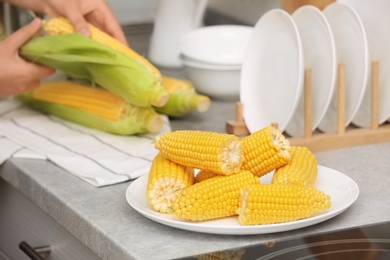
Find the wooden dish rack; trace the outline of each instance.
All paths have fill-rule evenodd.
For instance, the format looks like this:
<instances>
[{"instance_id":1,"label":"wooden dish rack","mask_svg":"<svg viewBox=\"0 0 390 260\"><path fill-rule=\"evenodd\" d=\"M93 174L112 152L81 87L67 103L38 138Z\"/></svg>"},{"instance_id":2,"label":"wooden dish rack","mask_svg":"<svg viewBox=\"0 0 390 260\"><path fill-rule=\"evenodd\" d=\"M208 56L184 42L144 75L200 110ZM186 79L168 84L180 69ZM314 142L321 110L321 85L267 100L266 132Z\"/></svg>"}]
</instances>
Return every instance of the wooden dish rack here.
<instances>
[{"instance_id":1,"label":"wooden dish rack","mask_svg":"<svg viewBox=\"0 0 390 260\"><path fill-rule=\"evenodd\" d=\"M318 131L312 131L312 117L311 108L312 104L311 91L311 69L306 69L304 75L304 137L290 137L286 135L292 145L298 146L305 146L312 151L318 151L334 149L375 143L386 142L390 141L390 124L385 124L379 125L378 121L379 101L379 61L371 61L371 126L367 128L361 128L351 125L345 128L346 89L345 78L345 64L338 64L337 77L338 104L337 113L337 133L322 133ZM240 136L244 136L250 134L244 122L242 112L243 106L239 101L236 105L236 116L235 120L230 120L226 122L226 132ZM270 125L277 127L277 122L270 122Z\"/></svg>"}]
</instances>

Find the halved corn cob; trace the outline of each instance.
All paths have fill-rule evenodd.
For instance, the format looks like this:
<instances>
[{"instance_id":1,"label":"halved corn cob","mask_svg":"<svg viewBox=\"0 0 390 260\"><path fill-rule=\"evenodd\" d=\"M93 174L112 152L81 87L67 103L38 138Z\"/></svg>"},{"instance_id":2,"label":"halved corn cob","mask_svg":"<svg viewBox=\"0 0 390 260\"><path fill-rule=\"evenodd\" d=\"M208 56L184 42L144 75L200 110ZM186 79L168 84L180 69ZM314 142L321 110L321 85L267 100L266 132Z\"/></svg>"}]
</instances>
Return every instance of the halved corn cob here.
<instances>
[{"instance_id":1,"label":"halved corn cob","mask_svg":"<svg viewBox=\"0 0 390 260\"><path fill-rule=\"evenodd\" d=\"M240 170L243 159L242 152L241 143L236 136L228 134L214 132L193 130L179 130L177 131L169 132L155 138L154 145L156 149L158 149L163 156L177 163L185 166L202 170L207 170L226 175L236 173Z\"/></svg>"},{"instance_id":2,"label":"halved corn cob","mask_svg":"<svg viewBox=\"0 0 390 260\"><path fill-rule=\"evenodd\" d=\"M27 60L41 64L60 70L72 78L93 83L98 85L121 97L137 106L148 107L152 106L159 107L163 106L168 101L169 95L166 89L161 86L161 81L151 74L147 67L123 54L115 50L87 37L75 33L63 35L37 37L32 39L22 46L20 50L21 56Z\"/></svg>"},{"instance_id":3,"label":"halved corn cob","mask_svg":"<svg viewBox=\"0 0 390 260\"><path fill-rule=\"evenodd\" d=\"M193 111L204 112L208 110L211 104L210 98L204 95L198 94L190 81L164 76L162 78L162 86L167 90L170 95L168 102L162 107L155 108L157 112L173 117L181 117Z\"/></svg>"},{"instance_id":4,"label":"halved corn cob","mask_svg":"<svg viewBox=\"0 0 390 260\"><path fill-rule=\"evenodd\" d=\"M38 88L30 92L19 95L16 97L26 104L40 110L68 120L85 126L107 132L124 135L129 135L139 133L151 132L155 133L161 130L163 123L161 116L155 112L152 108L142 108L129 104L122 99L105 90L94 87L90 87L74 82L45 82Z\"/></svg>"},{"instance_id":5,"label":"halved corn cob","mask_svg":"<svg viewBox=\"0 0 390 260\"><path fill-rule=\"evenodd\" d=\"M272 126L268 126L268 127L261 129L242 139L244 155L245 159L242 166L242 169L249 170L256 176L260 177L286 164L290 161L290 144L280 131Z\"/></svg>"},{"instance_id":6,"label":"halved corn cob","mask_svg":"<svg viewBox=\"0 0 390 260\"><path fill-rule=\"evenodd\" d=\"M260 184L256 185L249 185L242 188L240 192L241 199L239 203L239 208L237 212L239 215L238 220L241 225L248 225L271 224L293 221L310 217L315 213L324 210L329 209L331 206L330 196L321 191L309 186L302 186L286 184Z\"/></svg>"},{"instance_id":7,"label":"halved corn cob","mask_svg":"<svg viewBox=\"0 0 390 260\"><path fill-rule=\"evenodd\" d=\"M316 158L314 154L310 150L305 147L301 146L292 146L291 151L291 158L290 162L276 170L273 175L272 182L274 184L288 184L305 185L314 186L317 177L318 169L318 163Z\"/></svg>"},{"instance_id":8,"label":"halved corn cob","mask_svg":"<svg viewBox=\"0 0 390 260\"><path fill-rule=\"evenodd\" d=\"M191 186L194 182L194 169L179 165L169 160L158 154L154 159L148 175L147 197L149 202L155 210L164 213L169 213L172 209L172 204L184 188Z\"/></svg>"},{"instance_id":9,"label":"halved corn cob","mask_svg":"<svg viewBox=\"0 0 390 260\"><path fill-rule=\"evenodd\" d=\"M172 206L173 210L173 214L177 217L194 221L198 221L207 220L226 217L235 215L239 204L239 191L242 186L259 183L259 179L248 171L241 171L239 173L227 176L222 176L209 179L185 188Z\"/></svg>"},{"instance_id":10,"label":"halved corn cob","mask_svg":"<svg viewBox=\"0 0 390 260\"><path fill-rule=\"evenodd\" d=\"M91 32L91 38L96 41L101 43L113 49L122 53L144 65L153 73L156 77L161 78L161 74L157 68L153 65L145 58L130 48L111 36L89 23L88 22L88 26ZM43 28L45 32L49 35L53 35L70 34L75 33L74 27L69 20L63 17L56 17L48 20L43 20Z\"/></svg>"}]
</instances>

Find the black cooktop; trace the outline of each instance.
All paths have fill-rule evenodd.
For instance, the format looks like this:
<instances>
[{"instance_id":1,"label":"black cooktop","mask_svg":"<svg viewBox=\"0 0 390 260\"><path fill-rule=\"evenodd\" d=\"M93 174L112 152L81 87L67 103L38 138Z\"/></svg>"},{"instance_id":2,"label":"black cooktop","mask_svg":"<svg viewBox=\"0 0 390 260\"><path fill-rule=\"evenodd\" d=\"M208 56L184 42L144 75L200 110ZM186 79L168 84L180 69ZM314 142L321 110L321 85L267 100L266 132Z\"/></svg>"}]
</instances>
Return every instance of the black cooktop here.
<instances>
[{"instance_id":1,"label":"black cooktop","mask_svg":"<svg viewBox=\"0 0 390 260\"><path fill-rule=\"evenodd\" d=\"M390 221L386 222L349 229L336 232L332 232L286 240L277 241L277 242L239 248L226 251L222 251L181 259L192 259L253 260L257 259L262 260L335 260L390 260Z\"/></svg>"}]
</instances>

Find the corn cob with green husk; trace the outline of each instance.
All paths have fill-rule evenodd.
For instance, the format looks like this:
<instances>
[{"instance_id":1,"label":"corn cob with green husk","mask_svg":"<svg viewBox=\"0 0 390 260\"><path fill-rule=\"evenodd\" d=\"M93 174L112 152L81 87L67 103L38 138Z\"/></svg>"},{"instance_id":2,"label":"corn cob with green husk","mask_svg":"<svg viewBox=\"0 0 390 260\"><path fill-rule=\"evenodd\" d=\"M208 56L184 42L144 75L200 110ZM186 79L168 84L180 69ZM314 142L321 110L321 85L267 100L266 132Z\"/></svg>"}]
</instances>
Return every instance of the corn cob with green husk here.
<instances>
[{"instance_id":1,"label":"corn cob with green husk","mask_svg":"<svg viewBox=\"0 0 390 260\"><path fill-rule=\"evenodd\" d=\"M88 26L91 32L91 39L101 43L111 48L124 54L142 64L146 66L157 78L161 78L161 75L158 69L154 66L146 59L130 48L101 30L88 22ZM57 35L70 34L75 33L74 27L69 20L63 17L55 17L43 22L43 28L45 32L49 35Z\"/></svg>"},{"instance_id":2,"label":"corn cob with green husk","mask_svg":"<svg viewBox=\"0 0 390 260\"><path fill-rule=\"evenodd\" d=\"M26 43L21 49L20 54L28 60L35 62L63 71L66 75L79 80L85 80L94 83L123 98L134 105L142 107L148 107L152 106L159 107L163 106L168 101L169 95L165 88L162 87L160 79L147 67L138 61L92 39L76 33L53 36L46 36L35 38Z\"/></svg>"},{"instance_id":3,"label":"corn cob with green husk","mask_svg":"<svg viewBox=\"0 0 390 260\"><path fill-rule=\"evenodd\" d=\"M172 204L182 191L182 190L194 184L194 169L179 165L169 160L158 154L154 159L151 166L148 177L147 193L146 194L149 202L155 210L164 213L170 212Z\"/></svg>"},{"instance_id":4,"label":"corn cob with green husk","mask_svg":"<svg viewBox=\"0 0 390 260\"><path fill-rule=\"evenodd\" d=\"M214 219L236 215L239 204L240 195L239 194L241 188L247 185L255 184L259 184L259 179L248 171L242 171L233 175L216 177L202 181L186 188L182 192L179 196L173 203L172 207L174 216L194 221L198 221Z\"/></svg>"},{"instance_id":5,"label":"corn cob with green husk","mask_svg":"<svg viewBox=\"0 0 390 260\"><path fill-rule=\"evenodd\" d=\"M210 106L211 102L209 97L202 95L198 94L190 81L164 76L162 78L162 83L163 87L167 90L170 95L168 102L162 107L156 107L155 110L160 113L173 117L180 117L185 115L192 111L204 112L208 110Z\"/></svg>"},{"instance_id":6,"label":"corn cob with green husk","mask_svg":"<svg viewBox=\"0 0 390 260\"><path fill-rule=\"evenodd\" d=\"M329 209L331 205L330 196L318 190L313 187L307 186L288 184L258 184L256 185L250 185L243 187L240 191L240 198L239 207L237 211L239 215L238 220L241 225L248 225L271 224L293 221L310 217L316 212Z\"/></svg>"},{"instance_id":7,"label":"corn cob with green husk","mask_svg":"<svg viewBox=\"0 0 390 260\"><path fill-rule=\"evenodd\" d=\"M163 126L162 117L151 108L147 108L137 107L128 103L123 99L103 89L99 88L81 85L82 84L66 81L68 82L50 82L42 83L40 87L30 92L19 95L18 97L21 101L34 108L85 126L107 132L123 135L129 135L148 132L159 132Z\"/></svg>"}]
</instances>

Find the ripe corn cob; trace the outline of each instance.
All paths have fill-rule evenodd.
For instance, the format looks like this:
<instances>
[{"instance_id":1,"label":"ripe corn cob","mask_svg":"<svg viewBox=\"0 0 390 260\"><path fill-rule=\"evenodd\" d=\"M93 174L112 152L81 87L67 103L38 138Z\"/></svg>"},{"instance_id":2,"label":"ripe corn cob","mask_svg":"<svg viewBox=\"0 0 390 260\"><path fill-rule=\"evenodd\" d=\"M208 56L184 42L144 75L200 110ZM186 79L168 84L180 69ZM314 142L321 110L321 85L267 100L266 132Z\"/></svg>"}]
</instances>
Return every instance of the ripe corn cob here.
<instances>
[{"instance_id":1,"label":"ripe corn cob","mask_svg":"<svg viewBox=\"0 0 390 260\"><path fill-rule=\"evenodd\" d=\"M305 185L314 186L317 177L318 169L318 163L314 154L310 150L305 147L301 146L292 146L291 151L291 158L290 162L276 170L273 175L272 182L274 184L288 184Z\"/></svg>"},{"instance_id":2,"label":"ripe corn cob","mask_svg":"<svg viewBox=\"0 0 390 260\"><path fill-rule=\"evenodd\" d=\"M194 182L194 169L179 165L169 160L158 154L154 159L148 175L147 197L149 202L155 210L164 213L169 213L171 209L173 201L177 198L184 188L191 186Z\"/></svg>"},{"instance_id":3,"label":"ripe corn cob","mask_svg":"<svg viewBox=\"0 0 390 260\"><path fill-rule=\"evenodd\" d=\"M158 69L154 66L145 58L113 37L102 31L93 25L88 22L88 26L91 32L91 38L96 41L101 43L115 50L120 52L137 61L147 67L156 77L161 78L161 74ZM74 28L70 21L63 17L56 17L43 22L43 28L45 32L49 35L54 35L71 34L75 32Z\"/></svg>"},{"instance_id":4,"label":"ripe corn cob","mask_svg":"<svg viewBox=\"0 0 390 260\"><path fill-rule=\"evenodd\" d=\"M227 176L222 176L209 179L185 188L172 206L173 210L173 214L177 217L194 221L198 221L207 220L226 217L235 215L237 211L239 203L239 191L242 186L259 183L259 179L248 171L241 171L239 173Z\"/></svg>"},{"instance_id":5,"label":"ripe corn cob","mask_svg":"<svg viewBox=\"0 0 390 260\"><path fill-rule=\"evenodd\" d=\"M249 170L256 176L260 177L286 164L290 161L290 144L280 131L272 126L269 126L251 134L252 135L247 136L242 139L245 160L242 166L242 169Z\"/></svg>"},{"instance_id":6,"label":"ripe corn cob","mask_svg":"<svg viewBox=\"0 0 390 260\"><path fill-rule=\"evenodd\" d=\"M199 172L198 172L195 177L195 183L198 183L203 181L209 179L219 176L226 176L224 175L217 174L215 173L207 170L203 170Z\"/></svg>"},{"instance_id":7,"label":"ripe corn cob","mask_svg":"<svg viewBox=\"0 0 390 260\"><path fill-rule=\"evenodd\" d=\"M64 81L62 82L45 82L32 92L32 97L36 99L68 106L101 116L109 120L114 121L120 119L125 111L127 101L103 89L84 85L79 83L68 81Z\"/></svg>"},{"instance_id":8,"label":"ripe corn cob","mask_svg":"<svg viewBox=\"0 0 390 260\"><path fill-rule=\"evenodd\" d=\"M168 102L162 107L155 108L157 112L173 117L181 117L193 111L204 112L208 110L211 104L210 98L206 96L198 94L190 81L178 79L170 77L162 76L162 86L167 90L170 95Z\"/></svg>"},{"instance_id":9,"label":"ripe corn cob","mask_svg":"<svg viewBox=\"0 0 390 260\"><path fill-rule=\"evenodd\" d=\"M105 90L100 91L91 97L89 91L74 91L75 85L73 85L67 93L68 84L59 84L60 86L53 83L43 83L44 88L39 87L31 92L21 94L16 97L26 104L36 109L94 129L121 135L129 135L150 132L154 133L158 132L162 129L163 123L161 116L155 112L152 108L142 108L126 103L119 107L120 104L115 104L110 108L108 103L115 100L109 92ZM65 90L60 91L55 94L51 89L49 94L46 93L50 86L65 88ZM58 99L60 103L55 100Z\"/></svg>"},{"instance_id":10,"label":"ripe corn cob","mask_svg":"<svg viewBox=\"0 0 390 260\"><path fill-rule=\"evenodd\" d=\"M22 46L20 50L21 56L27 60L54 68L60 70L66 75L78 80L94 83L125 99L134 105L144 107L148 107L152 106L159 107L163 106L168 101L169 93L162 87L161 83L145 66L123 54L80 34L74 34L37 37L32 39Z\"/></svg>"},{"instance_id":11,"label":"ripe corn cob","mask_svg":"<svg viewBox=\"0 0 390 260\"><path fill-rule=\"evenodd\" d=\"M309 186L302 186L286 184L261 184L257 185L248 185L241 189L240 194L241 197L238 212L239 215L238 220L241 225L248 225L271 224L293 221L310 217L315 213L321 210L325 210L331 207L330 197L321 191Z\"/></svg>"},{"instance_id":12,"label":"ripe corn cob","mask_svg":"<svg viewBox=\"0 0 390 260\"><path fill-rule=\"evenodd\" d=\"M155 138L154 145L156 149L158 149L163 156L179 164L196 169L213 171L213 172L226 175L236 173L240 170L243 159L242 152L241 143L237 137L233 135L206 131L188 130L177 130L179 131L169 132Z\"/></svg>"}]
</instances>

